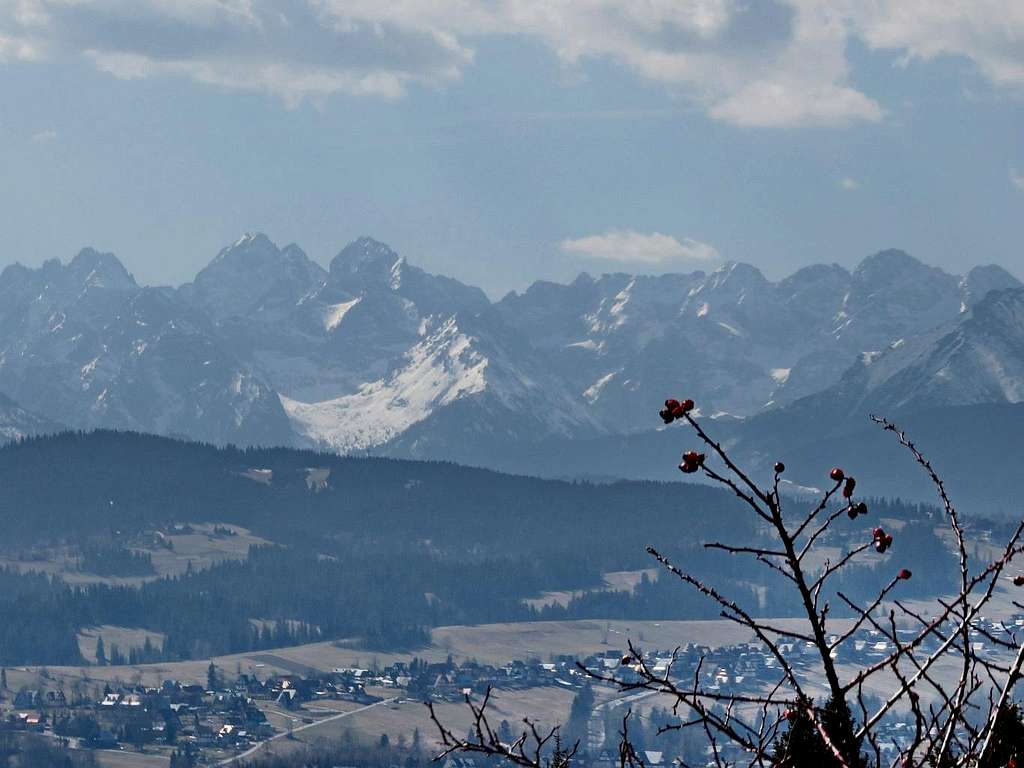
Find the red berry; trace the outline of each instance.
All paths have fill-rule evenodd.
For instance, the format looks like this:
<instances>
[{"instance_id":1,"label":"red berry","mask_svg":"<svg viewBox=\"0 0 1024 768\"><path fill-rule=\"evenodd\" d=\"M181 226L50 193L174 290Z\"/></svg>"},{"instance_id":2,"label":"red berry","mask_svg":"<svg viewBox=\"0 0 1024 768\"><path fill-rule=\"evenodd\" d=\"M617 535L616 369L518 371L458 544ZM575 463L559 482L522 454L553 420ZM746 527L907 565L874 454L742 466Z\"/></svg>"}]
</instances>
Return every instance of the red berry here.
<instances>
[{"instance_id":1,"label":"red berry","mask_svg":"<svg viewBox=\"0 0 1024 768\"><path fill-rule=\"evenodd\" d=\"M830 477L833 481L838 482L844 481L845 474L843 470L838 467L834 467L830 472Z\"/></svg>"},{"instance_id":2,"label":"red berry","mask_svg":"<svg viewBox=\"0 0 1024 768\"><path fill-rule=\"evenodd\" d=\"M873 528L873 539L877 540L884 539L885 535L884 529L880 527Z\"/></svg>"},{"instance_id":3,"label":"red berry","mask_svg":"<svg viewBox=\"0 0 1024 768\"><path fill-rule=\"evenodd\" d=\"M684 413L688 413L694 409L695 405L694 401L691 399L684 399L680 405Z\"/></svg>"},{"instance_id":4,"label":"red berry","mask_svg":"<svg viewBox=\"0 0 1024 768\"><path fill-rule=\"evenodd\" d=\"M1019 575L1013 578L1013 585L1019 587L1024 586L1024 575Z\"/></svg>"},{"instance_id":5,"label":"red berry","mask_svg":"<svg viewBox=\"0 0 1024 768\"><path fill-rule=\"evenodd\" d=\"M774 472L777 474L782 474L785 470L785 465L782 461L777 461L774 465Z\"/></svg>"},{"instance_id":6,"label":"red berry","mask_svg":"<svg viewBox=\"0 0 1024 768\"><path fill-rule=\"evenodd\" d=\"M862 501L856 505L857 515L864 515L868 513L868 509L866 504Z\"/></svg>"},{"instance_id":7,"label":"red berry","mask_svg":"<svg viewBox=\"0 0 1024 768\"><path fill-rule=\"evenodd\" d=\"M679 401L674 399L669 399L664 402L665 409L669 411L673 411L680 406Z\"/></svg>"},{"instance_id":8,"label":"red berry","mask_svg":"<svg viewBox=\"0 0 1024 768\"><path fill-rule=\"evenodd\" d=\"M791 721L797 718L797 714L794 710L788 709L784 712L783 716L787 721Z\"/></svg>"},{"instance_id":9,"label":"red berry","mask_svg":"<svg viewBox=\"0 0 1024 768\"><path fill-rule=\"evenodd\" d=\"M682 472L687 474L696 472L698 468L697 464L691 462L683 461L679 466L679 468Z\"/></svg>"},{"instance_id":10,"label":"red berry","mask_svg":"<svg viewBox=\"0 0 1024 768\"><path fill-rule=\"evenodd\" d=\"M891 534L886 534L884 540L886 547L887 547L891 546L893 542L893 538Z\"/></svg>"},{"instance_id":11,"label":"red berry","mask_svg":"<svg viewBox=\"0 0 1024 768\"><path fill-rule=\"evenodd\" d=\"M856 518L858 513L856 507L852 505L847 507L847 513L848 517L852 520Z\"/></svg>"},{"instance_id":12,"label":"red berry","mask_svg":"<svg viewBox=\"0 0 1024 768\"><path fill-rule=\"evenodd\" d=\"M898 578L901 580L908 580L912 577L912 572L908 569L904 568L899 571Z\"/></svg>"},{"instance_id":13,"label":"red berry","mask_svg":"<svg viewBox=\"0 0 1024 768\"><path fill-rule=\"evenodd\" d=\"M693 450L689 450L683 454L683 460L692 463L696 463L699 455L697 451Z\"/></svg>"},{"instance_id":14,"label":"red berry","mask_svg":"<svg viewBox=\"0 0 1024 768\"><path fill-rule=\"evenodd\" d=\"M663 410L659 411L659 415L662 419L665 424L671 424L674 419L673 413L668 408Z\"/></svg>"},{"instance_id":15,"label":"red berry","mask_svg":"<svg viewBox=\"0 0 1024 768\"><path fill-rule=\"evenodd\" d=\"M887 549L887 545L884 540L879 540L875 542L874 547L878 553L884 553Z\"/></svg>"},{"instance_id":16,"label":"red berry","mask_svg":"<svg viewBox=\"0 0 1024 768\"><path fill-rule=\"evenodd\" d=\"M624 655L621 659L621 665L623 666L627 666L632 663L632 658L628 655Z\"/></svg>"},{"instance_id":17,"label":"red berry","mask_svg":"<svg viewBox=\"0 0 1024 768\"><path fill-rule=\"evenodd\" d=\"M845 498L851 498L856 484L855 478L851 477L847 477L845 484L842 494Z\"/></svg>"}]
</instances>

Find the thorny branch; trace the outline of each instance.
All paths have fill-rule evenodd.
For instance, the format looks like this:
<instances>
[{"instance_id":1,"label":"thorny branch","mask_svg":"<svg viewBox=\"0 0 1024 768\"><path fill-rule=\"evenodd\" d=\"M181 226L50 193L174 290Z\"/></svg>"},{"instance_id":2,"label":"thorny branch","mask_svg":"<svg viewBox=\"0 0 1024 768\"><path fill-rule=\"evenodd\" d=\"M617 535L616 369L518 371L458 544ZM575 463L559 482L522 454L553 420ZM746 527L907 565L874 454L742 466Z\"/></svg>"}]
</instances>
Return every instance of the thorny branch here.
<instances>
[{"instance_id":1,"label":"thorny branch","mask_svg":"<svg viewBox=\"0 0 1024 768\"><path fill-rule=\"evenodd\" d=\"M669 400L661 414L666 423L686 423L721 468L715 469L701 452L684 452L680 470L699 474L731 491L761 523L770 543L708 541L703 547L736 556L749 556L786 580L802 606L803 629L760 618L708 582L680 568L654 546L646 549L666 571L719 606L721 617L748 629L777 664L781 675L773 687L738 694L704 684L704 656L698 658L688 682L676 670L678 648L667 667L656 670L631 640L621 666L630 674L583 669L588 676L624 691L652 691L670 698L673 712L687 717L658 731L695 728L704 733L709 760L724 767L731 745L750 766L785 765L790 755L772 753L781 735L797 721L808 722L837 767L882 766L885 744L877 731L884 718L901 703L913 716L913 735L892 764L907 768L930 765L952 768L985 764L993 748L995 727L1024 671L1024 645L1008 631L1001 639L978 624L1008 566L1022 551L1023 521L1004 546L999 557L973 573L963 526L943 481L923 454L898 426L881 417L870 417L885 431L893 434L932 481L954 543L959 569L958 593L938 601L930 619L896 597L900 584L913 575L905 568L882 585L875 598L863 605L839 592L834 593L854 616L848 628L836 635L827 629L829 606L818 607L827 583L871 547L885 553L893 537L876 528L872 541L851 545L843 555L812 573L810 556L844 515L854 519L867 511L865 503L854 499L855 480L836 467L831 471L829 487L809 510L791 521L784 514L778 485L786 466L777 461L770 486L762 488L696 420L693 402ZM524 768L565 768L576 755L580 744L563 750L556 728L541 732L529 719L519 739L503 744L487 720L490 688L481 704L466 700L473 717L472 739L459 739L439 721L431 704L427 704L444 748L438 758L462 751L502 758ZM849 640L866 626L893 646L883 657L843 678L836 658ZM828 688L829 701L816 703L806 689L813 680L798 674L783 648L793 641L810 645L817 651L818 673ZM629 737L629 712L621 721L619 768L645 768ZM971 633L978 632L997 647L1014 652L1014 660L1003 665L976 652ZM944 684L933 668L942 660L958 659L956 681ZM888 691L873 712L865 696L866 684ZM837 719L836 712L857 712L858 726L850 717ZM936 646L926 652L929 639Z\"/></svg>"}]
</instances>

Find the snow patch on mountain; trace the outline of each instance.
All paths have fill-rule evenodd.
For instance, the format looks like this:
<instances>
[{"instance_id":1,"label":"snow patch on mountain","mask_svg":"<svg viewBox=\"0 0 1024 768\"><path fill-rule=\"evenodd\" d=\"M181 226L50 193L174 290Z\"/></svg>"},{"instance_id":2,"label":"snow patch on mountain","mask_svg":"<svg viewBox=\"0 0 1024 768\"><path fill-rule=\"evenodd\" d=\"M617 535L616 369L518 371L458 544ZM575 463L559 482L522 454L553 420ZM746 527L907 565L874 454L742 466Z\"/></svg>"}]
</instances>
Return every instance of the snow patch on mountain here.
<instances>
[{"instance_id":1,"label":"snow patch on mountain","mask_svg":"<svg viewBox=\"0 0 1024 768\"><path fill-rule=\"evenodd\" d=\"M347 313L362 300L360 296L349 301L331 305L324 306L323 319L324 329L329 332L335 330L341 323Z\"/></svg>"},{"instance_id":2,"label":"snow patch on mountain","mask_svg":"<svg viewBox=\"0 0 1024 768\"><path fill-rule=\"evenodd\" d=\"M620 371L613 371L601 377L593 384L584 391L583 395L589 403L593 403L597 401L603 389L616 375Z\"/></svg>"},{"instance_id":3,"label":"snow patch on mountain","mask_svg":"<svg viewBox=\"0 0 1024 768\"><path fill-rule=\"evenodd\" d=\"M475 349L471 338L460 331L454 318L448 318L436 332L408 351L401 367L386 377L364 385L357 393L315 403L304 403L281 396L281 402L296 431L318 445L341 451L360 450L386 443L415 424L427 418L435 411L461 398L484 391L487 387L486 372L490 361Z\"/></svg>"}]
</instances>

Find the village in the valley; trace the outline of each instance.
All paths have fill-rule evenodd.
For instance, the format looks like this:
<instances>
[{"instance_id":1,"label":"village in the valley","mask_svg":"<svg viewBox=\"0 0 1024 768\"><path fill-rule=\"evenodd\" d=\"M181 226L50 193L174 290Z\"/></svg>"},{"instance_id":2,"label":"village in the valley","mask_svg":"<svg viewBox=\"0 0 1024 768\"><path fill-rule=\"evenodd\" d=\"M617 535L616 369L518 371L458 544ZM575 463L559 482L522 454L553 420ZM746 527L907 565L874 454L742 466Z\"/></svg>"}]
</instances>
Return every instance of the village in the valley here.
<instances>
[{"instance_id":1,"label":"village in the valley","mask_svg":"<svg viewBox=\"0 0 1024 768\"><path fill-rule=\"evenodd\" d=\"M683 712L672 713L672 699L661 692L620 687L598 678L613 676L627 684L641 680L626 648L609 646L589 655L551 654L543 660L539 649L530 649L529 657L498 664L451 658L429 661L412 654L405 660L320 670L267 654L268 663L237 664L232 668L211 660L200 679L145 680L144 667L118 667L125 675L89 676L90 667L80 668L77 676L44 668L3 669L0 684L0 751L15 738L31 737L58 740L69 748L94 751L102 765L120 765L118 755L129 756L139 765L182 765L242 765L246 758L269 753L279 745L319 738L344 738L379 744L393 741L432 757L437 750L436 736L422 703L430 701L454 711L468 699L479 704L490 688L497 703L510 696L526 709L531 691L571 703L559 722L581 741L576 762L597 768L610 768L617 763L618 727L628 710L640 726L658 708L678 721ZM727 695L766 691L780 679L779 661L757 642L711 647L690 643L677 649L643 650L645 669L690 687L696 674L704 690ZM838 660L852 666L869 664L890 654L892 644L874 629L860 629L840 646ZM817 667L814 647L792 642L779 645L787 663L812 684ZM912 739L913 725L907 712L898 712L886 721L881 748L895 753ZM996 655L1002 651L988 639L1024 626L1024 615L1008 623L982 622L973 631L976 652ZM668 765L676 757L654 738L644 739L643 761L650 766ZM472 768L474 761L466 756L451 756L449 768ZM528 711L501 723L511 736ZM380 709L387 710L390 718L357 717ZM581 719L577 704L582 700L588 708ZM939 644L938 635L925 643Z\"/></svg>"}]
</instances>

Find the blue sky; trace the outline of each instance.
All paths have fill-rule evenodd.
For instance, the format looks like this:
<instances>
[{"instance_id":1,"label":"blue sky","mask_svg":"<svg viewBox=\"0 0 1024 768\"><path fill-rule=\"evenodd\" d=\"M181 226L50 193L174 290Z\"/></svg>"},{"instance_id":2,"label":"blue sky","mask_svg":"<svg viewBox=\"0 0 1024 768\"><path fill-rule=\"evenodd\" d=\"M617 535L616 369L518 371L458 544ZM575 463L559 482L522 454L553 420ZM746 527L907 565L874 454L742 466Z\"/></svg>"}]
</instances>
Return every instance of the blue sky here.
<instances>
[{"instance_id":1,"label":"blue sky","mask_svg":"<svg viewBox=\"0 0 1024 768\"><path fill-rule=\"evenodd\" d=\"M325 264L346 241L365 233L386 241L415 263L481 286L496 296L541 278L567 281L581 270L658 272L713 267L723 260L749 261L776 278L804 264L832 260L850 266L876 249L899 247L952 271L995 261L1024 277L1024 9L1017 1L943 4L913 0L791 0L753 4L729 0L580 0L561 4L531 0L397 0L389 4L347 0L0 0L0 211L0 264L70 257L84 244L115 252L143 283L181 283L244 231L263 231L281 245L293 241Z\"/></svg>"}]
</instances>

